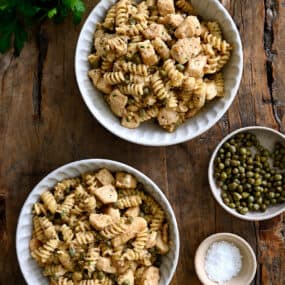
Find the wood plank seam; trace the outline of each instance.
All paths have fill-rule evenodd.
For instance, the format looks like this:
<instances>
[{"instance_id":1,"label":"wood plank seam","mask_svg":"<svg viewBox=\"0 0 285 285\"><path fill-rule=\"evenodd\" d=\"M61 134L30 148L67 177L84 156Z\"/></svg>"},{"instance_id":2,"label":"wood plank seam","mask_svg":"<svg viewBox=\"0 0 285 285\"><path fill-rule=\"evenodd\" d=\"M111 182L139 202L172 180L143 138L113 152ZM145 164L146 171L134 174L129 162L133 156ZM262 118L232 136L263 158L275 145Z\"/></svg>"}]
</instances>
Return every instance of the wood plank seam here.
<instances>
[{"instance_id":1,"label":"wood plank seam","mask_svg":"<svg viewBox=\"0 0 285 285\"><path fill-rule=\"evenodd\" d=\"M32 97L33 97L34 119L37 121L41 121L41 110L42 90L42 86L43 68L44 62L47 54L48 44L48 39L47 35L40 25L37 31L36 39L38 51L38 59L37 70L34 77L33 84L33 92Z\"/></svg>"},{"instance_id":2,"label":"wood plank seam","mask_svg":"<svg viewBox=\"0 0 285 285\"><path fill-rule=\"evenodd\" d=\"M278 126L279 131L281 131L282 123L277 110L277 106L273 96L273 87L274 83L273 68L273 60L277 53L272 49L274 40L274 36L273 25L274 21L276 20L278 15L278 11L277 6L278 8L277 0L264 0L265 15L264 20L264 46L266 57L266 65L267 79L267 83L270 95L271 101L272 110L274 118Z\"/></svg>"}]
</instances>

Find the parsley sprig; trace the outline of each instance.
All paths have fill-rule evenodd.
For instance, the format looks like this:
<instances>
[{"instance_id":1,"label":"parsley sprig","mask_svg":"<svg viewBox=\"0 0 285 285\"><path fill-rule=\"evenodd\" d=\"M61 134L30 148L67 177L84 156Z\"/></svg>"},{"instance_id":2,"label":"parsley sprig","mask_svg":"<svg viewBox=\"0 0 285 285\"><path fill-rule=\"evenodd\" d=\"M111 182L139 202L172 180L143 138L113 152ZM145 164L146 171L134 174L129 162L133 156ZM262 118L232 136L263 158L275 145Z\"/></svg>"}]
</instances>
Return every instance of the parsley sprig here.
<instances>
[{"instance_id":1,"label":"parsley sprig","mask_svg":"<svg viewBox=\"0 0 285 285\"><path fill-rule=\"evenodd\" d=\"M74 23L77 24L81 21L81 17L85 10L85 6L83 0L0 0L0 53L5 53L13 44L16 56L17 54L18 56L28 38L27 30L31 27L38 24L45 19L53 19L57 22L61 22L65 17L72 13Z\"/></svg>"}]
</instances>

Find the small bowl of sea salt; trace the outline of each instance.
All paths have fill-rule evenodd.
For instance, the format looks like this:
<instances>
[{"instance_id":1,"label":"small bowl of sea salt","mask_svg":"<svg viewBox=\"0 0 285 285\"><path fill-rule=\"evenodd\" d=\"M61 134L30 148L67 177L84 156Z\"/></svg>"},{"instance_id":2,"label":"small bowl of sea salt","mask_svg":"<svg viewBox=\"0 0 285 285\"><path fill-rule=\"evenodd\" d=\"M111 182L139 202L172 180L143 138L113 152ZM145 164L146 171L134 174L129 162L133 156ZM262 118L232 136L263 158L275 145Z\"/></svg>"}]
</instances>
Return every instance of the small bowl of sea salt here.
<instances>
[{"instance_id":1,"label":"small bowl of sea salt","mask_svg":"<svg viewBox=\"0 0 285 285\"><path fill-rule=\"evenodd\" d=\"M196 252L195 259L195 269L198 277L203 284L208 285L249 285L254 278L256 271L257 263L255 254L250 245L242 238L237 235L229 233L219 233L210 236L201 243Z\"/></svg>"}]
</instances>

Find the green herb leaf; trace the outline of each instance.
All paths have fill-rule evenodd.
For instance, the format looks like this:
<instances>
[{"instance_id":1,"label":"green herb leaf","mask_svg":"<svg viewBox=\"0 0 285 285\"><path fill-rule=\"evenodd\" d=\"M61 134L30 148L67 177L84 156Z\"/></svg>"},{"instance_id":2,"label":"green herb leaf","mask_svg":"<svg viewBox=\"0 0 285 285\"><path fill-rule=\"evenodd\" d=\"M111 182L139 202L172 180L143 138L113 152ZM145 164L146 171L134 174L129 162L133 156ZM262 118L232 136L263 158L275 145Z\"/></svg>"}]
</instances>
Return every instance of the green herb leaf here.
<instances>
[{"instance_id":1,"label":"green herb leaf","mask_svg":"<svg viewBox=\"0 0 285 285\"><path fill-rule=\"evenodd\" d=\"M54 17L57 13L57 8L52 8L54 9L49 10L47 16L48 14L48 18L50 19Z\"/></svg>"}]
</instances>

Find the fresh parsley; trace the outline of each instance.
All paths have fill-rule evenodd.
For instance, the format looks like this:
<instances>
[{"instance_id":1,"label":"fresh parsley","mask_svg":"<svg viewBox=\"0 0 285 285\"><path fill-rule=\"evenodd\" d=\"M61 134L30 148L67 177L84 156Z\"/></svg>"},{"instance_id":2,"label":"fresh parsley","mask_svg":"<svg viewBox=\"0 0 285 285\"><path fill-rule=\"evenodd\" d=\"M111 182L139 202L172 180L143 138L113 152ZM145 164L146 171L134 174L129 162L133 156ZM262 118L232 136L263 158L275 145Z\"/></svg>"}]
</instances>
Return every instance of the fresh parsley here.
<instances>
[{"instance_id":1,"label":"fresh parsley","mask_svg":"<svg viewBox=\"0 0 285 285\"><path fill-rule=\"evenodd\" d=\"M16 55L19 55L20 52L28 38L27 30L32 27L38 24L45 19L52 19L58 22L60 22L71 13L73 16L73 20L75 24L79 23L85 10L85 6L83 0L0 0L0 53L5 53L13 45Z\"/></svg>"}]
</instances>

